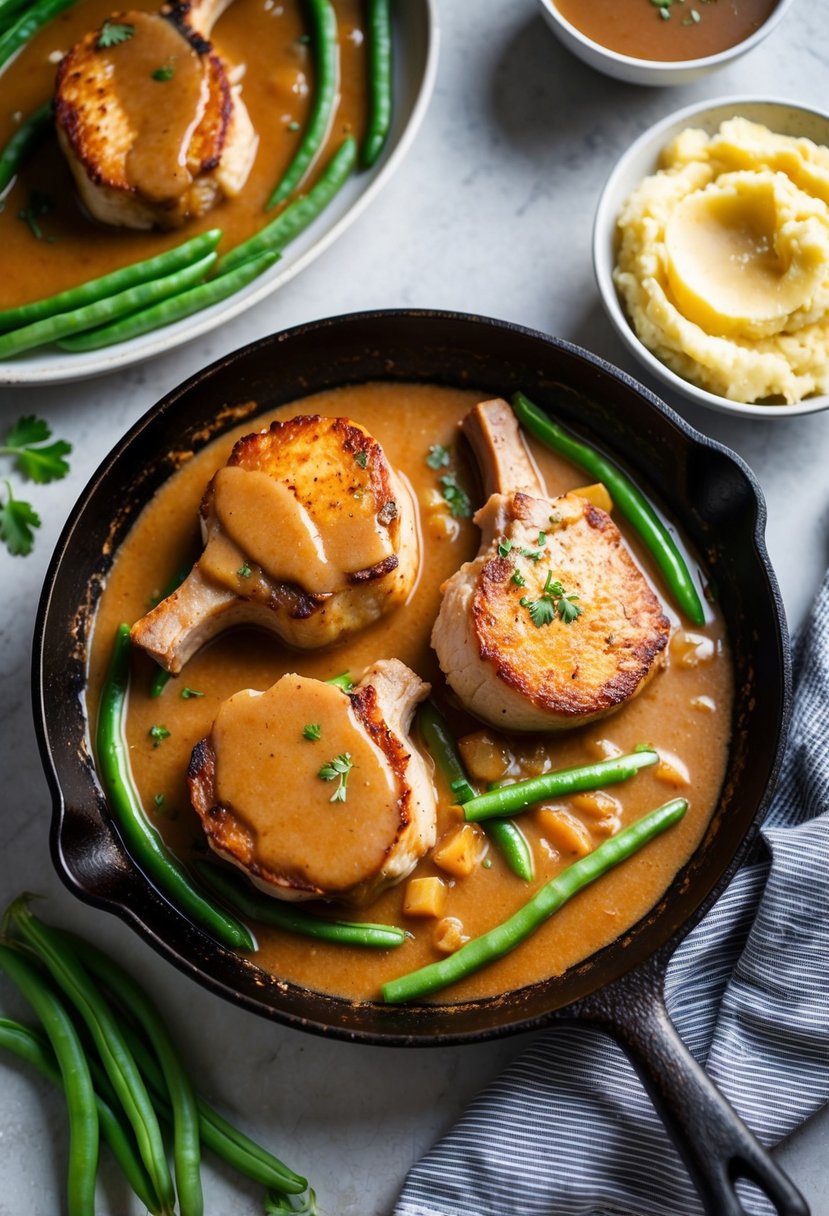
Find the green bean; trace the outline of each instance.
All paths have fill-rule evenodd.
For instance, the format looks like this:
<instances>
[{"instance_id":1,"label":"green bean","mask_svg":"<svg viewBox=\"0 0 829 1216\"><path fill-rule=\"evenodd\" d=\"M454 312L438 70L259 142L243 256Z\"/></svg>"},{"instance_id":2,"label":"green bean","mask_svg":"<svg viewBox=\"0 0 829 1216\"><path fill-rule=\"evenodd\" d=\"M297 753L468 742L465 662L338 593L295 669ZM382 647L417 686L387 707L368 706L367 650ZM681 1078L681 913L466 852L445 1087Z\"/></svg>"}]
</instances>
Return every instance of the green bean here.
<instances>
[{"instance_id":1,"label":"green bean","mask_svg":"<svg viewBox=\"0 0 829 1216\"><path fill-rule=\"evenodd\" d=\"M546 798L562 797L579 791L592 790L632 778L641 769L657 763L660 757L653 749L644 747L631 753L590 764L546 773L539 776L505 785L478 796L463 805L465 819L473 822L511 814Z\"/></svg>"},{"instance_id":2,"label":"green bean","mask_svg":"<svg viewBox=\"0 0 829 1216\"><path fill-rule=\"evenodd\" d=\"M654 838L678 822L687 811L687 800L679 798L670 801L602 843L595 851L571 865L543 886L513 915L481 936L470 941L450 956L386 983L381 991L386 1003L401 1003L417 999L455 983L513 950L579 891L637 852Z\"/></svg>"},{"instance_id":3,"label":"green bean","mask_svg":"<svg viewBox=\"0 0 829 1216\"><path fill-rule=\"evenodd\" d=\"M51 98L31 113L20 125L0 152L0 195L18 173L22 165L46 133L53 120L53 104Z\"/></svg>"},{"instance_id":4,"label":"green bean","mask_svg":"<svg viewBox=\"0 0 829 1216\"><path fill-rule=\"evenodd\" d=\"M219 265L220 272L230 271L265 250L279 252L316 219L351 175L357 160L357 144L353 137L347 137L328 163L315 184L309 191L292 202L269 224L225 255Z\"/></svg>"},{"instance_id":5,"label":"green bean","mask_svg":"<svg viewBox=\"0 0 829 1216\"><path fill-rule=\"evenodd\" d=\"M98 1067L95 1060L87 1060L95 1089L95 1102L101 1134L108 1144L126 1179L143 1206L154 1216L160 1212L158 1201L142 1163L138 1160L129 1136L117 1114L101 1095L99 1089ZM46 1078L63 1090L64 1082L49 1044L35 1030L5 1018L0 1018L0 1046L31 1065Z\"/></svg>"},{"instance_id":6,"label":"green bean","mask_svg":"<svg viewBox=\"0 0 829 1216\"><path fill-rule=\"evenodd\" d=\"M272 1154L232 1125L200 1097L196 1095L200 1134L204 1145L243 1175L260 1184L291 1194L300 1194L307 1186L307 1180L293 1171ZM159 1066L146 1045L131 1027L125 1026L124 1033L131 1051L154 1097L159 1114L166 1119L170 1118L169 1100Z\"/></svg>"},{"instance_id":7,"label":"green bean","mask_svg":"<svg viewBox=\"0 0 829 1216\"><path fill-rule=\"evenodd\" d=\"M426 700L418 709L417 724L427 748L453 794L457 803L463 805L475 798L476 794L468 779L446 720L432 701ZM487 826L487 834L498 849L510 870L525 881L531 881L534 874L533 856L528 841L517 825L506 819L493 819Z\"/></svg>"},{"instance_id":8,"label":"green bean","mask_svg":"<svg viewBox=\"0 0 829 1216\"><path fill-rule=\"evenodd\" d=\"M8 915L21 936L49 971L53 979L77 1010L90 1033L101 1060L136 1137L141 1158L149 1174L163 1211L171 1213L175 1207L175 1195L157 1118L142 1078L112 1011L84 970L65 937L36 918L22 898L11 904Z\"/></svg>"},{"instance_id":9,"label":"green bean","mask_svg":"<svg viewBox=\"0 0 829 1216\"><path fill-rule=\"evenodd\" d=\"M301 935L333 943L388 950L403 944L407 936L405 931L394 925L327 920L281 902L251 888L244 887L215 865L197 863L196 868L208 886L225 899L232 908L247 918Z\"/></svg>"},{"instance_id":10,"label":"green bean","mask_svg":"<svg viewBox=\"0 0 829 1216\"><path fill-rule=\"evenodd\" d=\"M74 4L76 0L36 0L0 37L0 69L4 66L35 34L43 26L64 10Z\"/></svg>"},{"instance_id":11,"label":"green bean","mask_svg":"<svg viewBox=\"0 0 829 1216\"><path fill-rule=\"evenodd\" d=\"M487 835L495 845L510 870L525 882L531 882L534 877L534 863L532 851L529 842L520 827L510 819L493 818L486 823Z\"/></svg>"},{"instance_id":12,"label":"green bean","mask_svg":"<svg viewBox=\"0 0 829 1216\"><path fill-rule=\"evenodd\" d=\"M123 725L128 689L131 646L129 625L122 624L117 631L111 662L100 701L96 740L99 775L113 816L131 856L167 899L185 915L224 945L234 949L255 950L255 942L246 927L196 891L183 869L170 852L144 813L131 774L123 732Z\"/></svg>"},{"instance_id":13,"label":"green bean","mask_svg":"<svg viewBox=\"0 0 829 1216\"><path fill-rule=\"evenodd\" d=\"M594 449L570 435L521 392L516 392L512 399L513 408L521 424L543 443L603 483L622 514L638 533L654 559L677 605L694 624L701 625L705 623L705 612L697 589L683 557L674 539L647 499L621 469Z\"/></svg>"},{"instance_id":14,"label":"green bean","mask_svg":"<svg viewBox=\"0 0 829 1216\"><path fill-rule=\"evenodd\" d=\"M200 1173L200 1145L197 1107L191 1083L180 1061L179 1054L156 1008L135 980L111 958L89 943L75 937L63 934L88 972L110 991L140 1025L156 1053L163 1075L172 1108L173 1138L176 1182L181 1216L202 1216L204 1208Z\"/></svg>"},{"instance_id":15,"label":"green bean","mask_svg":"<svg viewBox=\"0 0 829 1216\"><path fill-rule=\"evenodd\" d=\"M53 1049L60 1069L67 1101L70 1132L67 1201L69 1216L94 1216L95 1184L99 1144L98 1118L91 1075L81 1043L67 1011L32 964L10 945L0 943L0 967L18 988L39 1017Z\"/></svg>"},{"instance_id":16,"label":"green bean","mask_svg":"<svg viewBox=\"0 0 829 1216\"><path fill-rule=\"evenodd\" d=\"M310 27L310 40L314 61L314 91L309 117L298 148L287 169L266 202L265 211L270 210L289 196L305 176L313 161L321 151L331 127L338 94L339 50L336 12L330 0L305 0Z\"/></svg>"},{"instance_id":17,"label":"green bean","mask_svg":"<svg viewBox=\"0 0 829 1216\"><path fill-rule=\"evenodd\" d=\"M362 147L362 163L367 168L373 165L382 151L390 129L392 112L392 40L390 0L367 0L367 31L368 83L369 87L367 128Z\"/></svg>"},{"instance_id":18,"label":"green bean","mask_svg":"<svg viewBox=\"0 0 829 1216\"><path fill-rule=\"evenodd\" d=\"M19 328L58 314L67 313L144 283L167 275L191 265L214 251L222 235L221 229L211 229L159 255L127 266L54 295L0 312L0 332Z\"/></svg>"},{"instance_id":19,"label":"green bean","mask_svg":"<svg viewBox=\"0 0 829 1216\"><path fill-rule=\"evenodd\" d=\"M69 334L89 329L155 303L178 295L202 280L216 260L216 253L211 253L196 262L165 276L138 285L70 311L55 315L0 335L0 358L10 357L30 349L55 342Z\"/></svg>"},{"instance_id":20,"label":"green bean","mask_svg":"<svg viewBox=\"0 0 829 1216\"><path fill-rule=\"evenodd\" d=\"M27 7L31 2L31 0L0 0L0 34L4 33L17 18L21 10Z\"/></svg>"},{"instance_id":21,"label":"green bean","mask_svg":"<svg viewBox=\"0 0 829 1216\"><path fill-rule=\"evenodd\" d=\"M133 338L188 317L233 295L279 260L277 254L265 252L256 258L252 258L231 272L222 272L205 282L173 295L104 327L70 337L58 342L59 348L73 352L97 349Z\"/></svg>"}]
</instances>

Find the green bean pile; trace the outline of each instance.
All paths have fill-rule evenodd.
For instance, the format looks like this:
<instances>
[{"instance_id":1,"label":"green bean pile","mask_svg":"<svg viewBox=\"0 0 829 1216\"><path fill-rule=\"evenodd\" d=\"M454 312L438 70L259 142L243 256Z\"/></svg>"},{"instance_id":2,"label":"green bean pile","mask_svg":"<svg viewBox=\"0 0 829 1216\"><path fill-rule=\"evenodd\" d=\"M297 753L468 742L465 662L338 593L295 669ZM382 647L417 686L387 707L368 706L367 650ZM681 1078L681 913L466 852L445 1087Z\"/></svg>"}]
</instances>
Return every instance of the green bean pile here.
<instances>
[{"instance_id":1,"label":"green bean pile","mask_svg":"<svg viewBox=\"0 0 829 1216\"><path fill-rule=\"evenodd\" d=\"M139 984L111 958L86 941L47 925L32 913L24 896L13 903L5 916L8 936L0 942L0 967L39 1017L40 1031L0 1017L0 1045L28 1062L65 1091L70 1131L66 1195L68 1216L94 1216L100 1138L105 1139L133 1191L152 1216L204 1216L201 1176L201 1147L208 1147L242 1175L268 1188L266 1207L273 1212L317 1212L307 1180L233 1126L196 1095L163 1018ZM168 1144L173 1158L174 1180L167 1157ZM303 1196L297 1208L288 1196Z\"/></svg>"},{"instance_id":2,"label":"green bean pile","mask_svg":"<svg viewBox=\"0 0 829 1216\"><path fill-rule=\"evenodd\" d=\"M283 208L262 230L218 259L215 251L223 233L218 230L203 234L169 251L36 302L0 312L0 360L52 344L69 353L86 352L121 343L182 320L235 294L275 264L284 248L318 218L360 164L369 169L380 156L389 135L392 113L392 44L389 0L371 0L367 7L368 117L362 149L350 135L343 140L306 193L295 194L323 152L332 127L339 95L339 53L337 19L331 0L305 0L309 41L315 69L314 89L309 117L295 155L268 200L265 209ZM0 0L0 69L47 22L76 1L69 0ZM35 147L54 125L51 99L28 115L0 153L0 195L10 186Z\"/></svg>"}]
</instances>

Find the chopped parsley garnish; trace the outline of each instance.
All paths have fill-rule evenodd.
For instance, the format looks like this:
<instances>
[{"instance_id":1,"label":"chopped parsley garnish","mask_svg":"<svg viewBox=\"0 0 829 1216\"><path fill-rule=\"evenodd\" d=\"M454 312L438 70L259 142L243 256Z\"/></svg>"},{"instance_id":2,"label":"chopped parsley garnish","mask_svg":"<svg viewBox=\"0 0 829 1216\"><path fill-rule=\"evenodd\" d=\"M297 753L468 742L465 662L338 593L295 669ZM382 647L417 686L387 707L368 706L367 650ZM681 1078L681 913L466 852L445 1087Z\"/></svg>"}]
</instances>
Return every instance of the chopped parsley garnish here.
<instances>
[{"instance_id":1,"label":"chopped parsley garnish","mask_svg":"<svg viewBox=\"0 0 829 1216\"><path fill-rule=\"evenodd\" d=\"M7 496L4 501L0 493L0 538L5 544L10 554L14 556L27 556L31 551L34 540L33 529L40 527L41 519L28 502L14 498L10 483L6 480Z\"/></svg>"},{"instance_id":2,"label":"chopped parsley garnish","mask_svg":"<svg viewBox=\"0 0 829 1216\"><path fill-rule=\"evenodd\" d=\"M526 581L522 573L516 568L513 573L511 580L516 586L521 587L525 586Z\"/></svg>"},{"instance_id":3,"label":"chopped parsley garnish","mask_svg":"<svg viewBox=\"0 0 829 1216\"><path fill-rule=\"evenodd\" d=\"M448 448L440 444L434 444L429 447L427 455L425 459L427 466L435 470L442 468L448 467L450 463L450 453Z\"/></svg>"},{"instance_id":4,"label":"chopped parsley garnish","mask_svg":"<svg viewBox=\"0 0 829 1216\"><path fill-rule=\"evenodd\" d=\"M311 741L318 741L321 737L321 725L318 723L309 723L304 726L302 733L305 739Z\"/></svg>"},{"instance_id":5,"label":"chopped parsley garnish","mask_svg":"<svg viewBox=\"0 0 829 1216\"><path fill-rule=\"evenodd\" d=\"M466 492L457 483L454 473L444 475L439 479L443 496L449 508L451 515L455 518L468 518L472 513L471 502Z\"/></svg>"},{"instance_id":6,"label":"chopped parsley garnish","mask_svg":"<svg viewBox=\"0 0 829 1216\"><path fill-rule=\"evenodd\" d=\"M539 548L534 550L527 548L521 548L521 555L535 562L539 562L544 555L544 550Z\"/></svg>"},{"instance_id":7,"label":"chopped parsley garnish","mask_svg":"<svg viewBox=\"0 0 829 1216\"><path fill-rule=\"evenodd\" d=\"M71 444L60 439L49 444L45 443L51 436L51 430L44 420L31 416L24 416L10 427L0 448L0 455L14 456L17 470L30 480L42 484L63 478L69 471L69 463L63 458L71 452Z\"/></svg>"},{"instance_id":8,"label":"chopped parsley garnish","mask_svg":"<svg viewBox=\"0 0 829 1216\"><path fill-rule=\"evenodd\" d=\"M237 575L241 578L249 578L251 574L251 568L247 562L243 562L237 571Z\"/></svg>"},{"instance_id":9,"label":"chopped parsley garnish","mask_svg":"<svg viewBox=\"0 0 829 1216\"><path fill-rule=\"evenodd\" d=\"M540 531L538 535L537 544L540 546L544 546L546 543L546 532Z\"/></svg>"},{"instance_id":10,"label":"chopped parsley garnish","mask_svg":"<svg viewBox=\"0 0 829 1216\"><path fill-rule=\"evenodd\" d=\"M54 210L56 205L53 196L37 190L32 190L29 195L28 206L18 211L18 218L27 223L34 237L39 240L44 240L44 233L39 220ZM47 241L55 239L46 237Z\"/></svg>"},{"instance_id":11,"label":"chopped parsley garnish","mask_svg":"<svg viewBox=\"0 0 829 1216\"><path fill-rule=\"evenodd\" d=\"M347 783L350 772L353 767L353 763L350 753L346 752L335 757L321 767L318 773L319 778L325 781L331 781L338 780L338 786L329 800L331 802L345 802L347 795Z\"/></svg>"},{"instance_id":12,"label":"chopped parsley garnish","mask_svg":"<svg viewBox=\"0 0 829 1216\"><path fill-rule=\"evenodd\" d=\"M161 82L166 82L172 79L175 75L175 67L171 64L167 64L158 68L151 73L151 78L156 81Z\"/></svg>"},{"instance_id":13,"label":"chopped parsley garnish","mask_svg":"<svg viewBox=\"0 0 829 1216\"><path fill-rule=\"evenodd\" d=\"M508 538L503 538L498 542L497 551L499 557L507 557L513 547L511 542Z\"/></svg>"},{"instance_id":14,"label":"chopped parsley garnish","mask_svg":"<svg viewBox=\"0 0 829 1216\"><path fill-rule=\"evenodd\" d=\"M165 795L162 793L158 793L153 796L153 801L155 805L158 809L162 809L165 804Z\"/></svg>"},{"instance_id":15,"label":"chopped parsley garnish","mask_svg":"<svg viewBox=\"0 0 829 1216\"><path fill-rule=\"evenodd\" d=\"M534 625L539 628L552 622L557 614L565 624L572 624L584 610L575 602L580 596L567 593L559 580L554 580L551 571L548 572L543 591L539 599L531 600L526 595L519 601L521 606L527 608Z\"/></svg>"},{"instance_id":16,"label":"chopped parsley garnish","mask_svg":"<svg viewBox=\"0 0 829 1216\"><path fill-rule=\"evenodd\" d=\"M118 45L131 39L135 32L135 27L131 24L113 22L108 20L103 23L97 42L98 49L105 49Z\"/></svg>"},{"instance_id":17,"label":"chopped parsley garnish","mask_svg":"<svg viewBox=\"0 0 829 1216\"><path fill-rule=\"evenodd\" d=\"M361 469L366 469L368 461L368 453L365 451L358 451L355 455L355 461Z\"/></svg>"},{"instance_id":18,"label":"chopped parsley garnish","mask_svg":"<svg viewBox=\"0 0 829 1216\"><path fill-rule=\"evenodd\" d=\"M327 684L338 687L347 693L353 689L354 683L349 673L346 672L325 681Z\"/></svg>"},{"instance_id":19,"label":"chopped parsley garnish","mask_svg":"<svg viewBox=\"0 0 829 1216\"><path fill-rule=\"evenodd\" d=\"M180 693L181 699L186 699L199 698L205 695L203 692L185 686Z\"/></svg>"},{"instance_id":20,"label":"chopped parsley garnish","mask_svg":"<svg viewBox=\"0 0 829 1216\"><path fill-rule=\"evenodd\" d=\"M153 746L158 747L163 740L169 737L171 732L164 725L154 724L148 732L149 737L153 740Z\"/></svg>"}]
</instances>

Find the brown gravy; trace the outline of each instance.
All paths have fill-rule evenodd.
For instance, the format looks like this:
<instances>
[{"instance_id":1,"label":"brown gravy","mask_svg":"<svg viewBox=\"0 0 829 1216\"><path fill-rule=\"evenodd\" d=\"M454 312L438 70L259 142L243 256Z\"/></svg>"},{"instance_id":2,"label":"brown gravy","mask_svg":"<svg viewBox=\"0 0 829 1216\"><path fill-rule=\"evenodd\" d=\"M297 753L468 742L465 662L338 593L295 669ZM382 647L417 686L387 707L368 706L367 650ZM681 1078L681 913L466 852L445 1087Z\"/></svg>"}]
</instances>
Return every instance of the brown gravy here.
<instances>
[{"instance_id":1,"label":"brown gravy","mask_svg":"<svg viewBox=\"0 0 829 1216\"><path fill-rule=\"evenodd\" d=\"M662 9L649 0L554 0L555 5L563 17L588 38L620 54L648 60L675 61L696 59L719 53L743 41L763 25L776 6L777 0L667 0L664 9L670 16L663 18Z\"/></svg>"},{"instance_id":2,"label":"brown gravy","mask_svg":"<svg viewBox=\"0 0 829 1216\"><path fill-rule=\"evenodd\" d=\"M690 808L682 823L569 903L517 951L452 989L453 999L496 994L562 971L612 941L653 906L700 841L717 800L725 769L732 698L732 674L722 620L713 611L710 623L692 634L679 626L670 645L670 661L636 700L605 720L555 737L496 738L491 749L514 776L582 763L646 742L657 748L666 761L594 800L582 795L520 817L535 856L536 880L528 885L510 873L493 848L467 878L453 880L427 856L414 872L419 876L439 875L450 886L444 915L460 920L464 935L477 936L510 915L540 885L574 860L579 836L595 847L606 835L678 794L689 797ZM398 657L432 684L459 737L478 733L481 725L448 707L429 636L440 603L441 583L478 549L478 532L470 520L452 520L440 503L437 472L424 462L430 444L453 446L458 477L477 505L480 492L456 440L457 423L481 395L437 386L370 384L315 395L279 411L279 418L300 414L346 415L366 427L382 444L391 465L407 477L420 508L422 547L420 578L407 604L372 627L335 646L316 651L289 651L271 636L244 630L222 637L194 657L156 700L148 695L153 665L143 656L135 657L127 729L133 771L148 814L181 857L204 845L201 829L188 801L184 775L194 743L208 734L221 702L244 688L266 690L288 671L324 680L347 670L356 675L377 658ZM208 479L224 463L237 437L271 421L271 414L219 438L186 463L155 495L120 548L100 603L91 650L89 709L91 722L117 624L141 617L175 571L198 553L197 508ZM434 945L435 919L404 916L405 881L359 912L332 908L330 915L405 925L415 935L398 949L380 952L344 948L257 928L260 947L254 961L282 980L355 998L376 998L381 983L440 957ZM552 495L584 484L579 471L533 444L532 450ZM448 791L441 787L437 842L458 828ZM667 602L649 561L628 534L632 550ZM161 724L171 733L155 746L149 731ZM184 686L204 695L182 697Z\"/></svg>"},{"instance_id":3,"label":"brown gravy","mask_svg":"<svg viewBox=\"0 0 829 1216\"><path fill-rule=\"evenodd\" d=\"M223 232L220 254L248 238L278 214L278 209L265 213L264 204L295 152L310 107L313 66L306 42L301 0L235 0L215 25L211 41L229 64L243 66L242 95L259 138L258 151L247 183L239 196L222 202L175 232L141 231L110 227L92 220L81 208L68 165L52 136L35 152L5 196L0 214L0 245L3 249L3 273L0 277L0 308L12 307L63 290L126 265L159 254L199 232L219 226ZM20 122L53 93L57 64L64 53L89 30L98 28L116 7L111 0L82 0L43 28L0 75L0 148L12 137ZM323 165L348 132L360 139L365 121L365 53L360 0L334 0L339 26L341 79L339 106L319 166ZM42 208L36 219L42 235L39 239L19 214L34 205ZM178 74L168 81L151 82L160 102L176 84ZM150 0L137 0L134 8L152 13L161 5ZM155 53L152 66L164 65ZM300 186L305 191L314 176Z\"/></svg>"}]
</instances>

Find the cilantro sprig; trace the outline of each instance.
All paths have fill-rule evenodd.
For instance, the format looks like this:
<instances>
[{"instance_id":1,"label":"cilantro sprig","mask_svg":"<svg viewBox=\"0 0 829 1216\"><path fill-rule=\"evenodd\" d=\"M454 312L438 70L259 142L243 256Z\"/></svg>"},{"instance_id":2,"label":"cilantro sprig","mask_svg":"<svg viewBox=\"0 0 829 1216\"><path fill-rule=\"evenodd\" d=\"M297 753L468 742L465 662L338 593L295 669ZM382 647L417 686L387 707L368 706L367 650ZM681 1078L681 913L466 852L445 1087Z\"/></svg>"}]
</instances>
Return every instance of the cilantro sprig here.
<instances>
[{"instance_id":1,"label":"cilantro sprig","mask_svg":"<svg viewBox=\"0 0 829 1216\"><path fill-rule=\"evenodd\" d=\"M350 771L354 766L350 753L346 752L335 757L320 768L318 772L318 777L327 782L338 780L338 786L329 800L331 802L345 802L347 797L347 784Z\"/></svg>"},{"instance_id":2,"label":"cilantro sprig","mask_svg":"<svg viewBox=\"0 0 829 1216\"><path fill-rule=\"evenodd\" d=\"M552 571L548 571L543 591L537 599L532 600L527 596L522 596L519 603L528 610L534 625L538 628L551 624L557 615L566 624L572 624L584 611L575 601L579 601L580 596L565 591L560 581L553 578Z\"/></svg>"},{"instance_id":3,"label":"cilantro sprig","mask_svg":"<svg viewBox=\"0 0 829 1216\"><path fill-rule=\"evenodd\" d=\"M439 477L441 491L453 518L467 518L471 516L472 512L471 500L465 490L458 484L454 473L449 473Z\"/></svg>"},{"instance_id":4,"label":"cilantro sprig","mask_svg":"<svg viewBox=\"0 0 829 1216\"><path fill-rule=\"evenodd\" d=\"M62 479L70 471L67 458L72 446L64 440L51 440L51 430L44 420L31 416L23 416L8 429L0 446L0 455L13 459L15 469L21 476L34 483L43 484ZM5 495L0 488L0 539L12 556L26 556L31 552L34 541L34 532L41 524L40 517L31 504L15 495L10 481L5 479Z\"/></svg>"},{"instance_id":5,"label":"cilantro sprig","mask_svg":"<svg viewBox=\"0 0 829 1216\"><path fill-rule=\"evenodd\" d=\"M71 444L61 439L48 444L52 431L44 420L31 416L21 418L8 429L0 449L0 454L14 457L17 470L25 477L34 482L44 484L65 477L70 469L65 457L71 453Z\"/></svg>"},{"instance_id":6,"label":"cilantro sprig","mask_svg":"<svg viewBox=\"0 0 829 1216\"><path fill-rule=\"evenodd\" d=\"M135 26L127 23L120 23L107 20L103 22L97 41L97 46L100 50L116 46L131 39L135 32Z\"/></svg>"}]
</instances>

